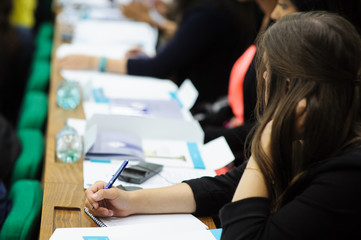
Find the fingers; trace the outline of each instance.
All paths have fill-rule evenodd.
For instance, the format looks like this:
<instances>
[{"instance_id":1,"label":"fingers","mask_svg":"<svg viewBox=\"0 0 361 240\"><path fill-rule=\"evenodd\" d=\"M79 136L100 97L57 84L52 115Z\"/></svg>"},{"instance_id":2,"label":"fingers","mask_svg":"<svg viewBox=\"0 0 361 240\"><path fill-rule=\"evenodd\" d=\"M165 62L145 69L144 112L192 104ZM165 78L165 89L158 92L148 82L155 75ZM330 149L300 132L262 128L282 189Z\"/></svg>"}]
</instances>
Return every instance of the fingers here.
<instances>
[{"instance_id":1,"label":"fingers","mask_svg":"<svg viewBox=\"0 0 361 240\"><path fill-rule=\"evenodd\" d=\"M113 210L109 209L105 206L101 206L98 204L95 205L97 206L96 208L91 205L87 199L85 203L85 207L87 207L89 211L90 212L95 216L102 216L104 217L109 216L113 216L114 214Z\"/></svg>"},{"instance_id":2,"label":"fingers","mask_svg":"<svg viewBox=\"0 0 361 240\"><path fill-rule=\"evenodd\" d=\"M306 117L307 102L306 98L303 98L298 104L295 111L295 135L296 139L301 139L304 131L304 125Z\"/></svg>"},{"instance_id":3,"label":"fingers","mask_svg":"<svg viewBox=\"0 0 361 240\"><path fill-rule=\"evenodd\" d=\"M269 121L263 130L261 137L261 144L264 151L269 157L270 155L270 141L272 132L273 120L272 120L270 121Z\"/></svg>"},{"instance_id":4,"label":"fingers","mask_svg":"<svg viewBox=\"0 0 361 240\"><path fill-rule=\"evenodd\" d=\"M299 118L300 117L305 113L307 105L307 101L306 98L303 98L298 104L296 108L296 118Z\"/></svg>"},{"instance_id":5,"label":"fingers","mask_svg":"<svg viewBox=\"0 0 361 240\"><path fill-rule=\"evenodd\" d=\"M90 209L94 207L94 208L98 208L98 199L94 199L94 194L95 194L100 190L105 189L103 188L107 185L106 184L105 182L98 181L91 186L85 191L86 199L86 207Z\"/></svg>"},{"instance_id":6,"label":"fingers","mask_svg":"<svg viewBox=\"0 0 361 240\"><path fill-rule=\"evenodd\" d=\"M114 213L113 210L108 208L107 204L111 202L108 201L114 200L118 198L120 194L119 192L120 190L116 188L104 189L107 183L103 182L97 182L94 184L85 191L86 198L85 205L88 209L97 214L97 216L113 216Z\"/></svg>"},{"instance_id":7,"label":"fingers","mask_svg":"<svg viewBox=\"0 0 361 240\"><path fill-rule=\"evenodd\" d=\"M113 187L109 189L101 189L96 192L91 196L94 201L102 201L103 199L112 200L113 200L119 197L119 191L121 191L117 188Z\"/></svg>"},{"instance_id":8,"label":"fingers","mask_svg":"<svg viewBox=\"0 0 361 240\"><path fill-rule=\"evenodd\" d=\"M295 115L296 124L296 128L301 129L303 129L304 124L306 116L307 101L306 98L303 98L298 104L296 108Z\"/></svg>"},{"instance_id":9,"label":"fingers","mask_svg":"<svg viewBox=\"0 0 361 240\"><path fill-rule=\"evenodd\" d=\"M140 58L147 57L146 55L140 47L141 46L135 46L135 47L129 50L125 55L126 58L135 59Z\"/></svg>"}]
</instances>

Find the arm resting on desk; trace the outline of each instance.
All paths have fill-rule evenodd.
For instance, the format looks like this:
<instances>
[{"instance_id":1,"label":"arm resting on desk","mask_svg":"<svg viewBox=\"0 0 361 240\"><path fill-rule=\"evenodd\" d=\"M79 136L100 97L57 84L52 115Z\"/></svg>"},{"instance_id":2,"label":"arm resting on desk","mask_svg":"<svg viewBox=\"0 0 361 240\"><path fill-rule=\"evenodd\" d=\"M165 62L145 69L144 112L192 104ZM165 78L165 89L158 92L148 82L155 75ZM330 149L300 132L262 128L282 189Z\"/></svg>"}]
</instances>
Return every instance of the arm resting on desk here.
<instances>
[{"instance_id":1,"label":"arm resting on desk","mask_svg":"<svg viewBox=\"0 0 361 240\"><path fill-rule=\"evenodd\" d=\"M91 210L92 214L99 216L126 216L134 214L170 213L191 213L195 211L196 207L193 193L190 187L185 183L174 185L169 187L131 191L127 192L114 187L106 190L104 188L106 184L105 182L97 182L85 191L86 196L86 207Z\"/></svg>"},{"instance_id":2,"label":"arm resting on desk","mask_svg":"<svg viewBox=\"0 0 361 240\"><path fill-rule=\"evenodd\" d=\"M84 55L68 55L63 58L58 60L59 66L60 69L75 70L100 70L100 57ZM120 59L106 59L106 62L104 67L104 71L122 74L127 74L127 63L128 59L127 58L124 58Z\"/></svg>"}]
</instances>

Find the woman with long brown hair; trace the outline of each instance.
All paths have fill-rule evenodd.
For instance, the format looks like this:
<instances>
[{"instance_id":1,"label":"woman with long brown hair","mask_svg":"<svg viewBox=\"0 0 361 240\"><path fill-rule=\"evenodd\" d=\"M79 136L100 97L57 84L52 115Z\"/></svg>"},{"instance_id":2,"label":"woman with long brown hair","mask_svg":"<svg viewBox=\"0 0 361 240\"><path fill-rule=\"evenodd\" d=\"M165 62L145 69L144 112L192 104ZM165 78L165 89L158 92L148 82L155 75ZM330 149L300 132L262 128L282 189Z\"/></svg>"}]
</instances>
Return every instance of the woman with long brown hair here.
<instances>
[{"instance_id":1,"label":"woman with long brown hair","mask_svg":"<svg viewBox=\"0 0 361 240\"><path fill-rule=\"evenodd\" d=\"M86 191L86 205L96 216L127 216L133 214L166 213L184 212L210 216L219 212L223 231L222 239L350 239L359 236L361 205L361 74L361 39L353 25L340 16L323 12L293 13L283 18L266 31L260 40L258 48L259 52L260 65L257 69L258 81L258 126L252 142L252 151L247 163L231 172L221 176L196 179L165 188L151 189L127 192L114 188L104 190L106 183L98 181Z\"/></svg>"},{"instance_id":2,"label":"woman with long brown hair","mask_svg":"<svg viewBox=\"0 0 361 240\"><path fill-rule=\"evenodd\" d=\"M239 166L244 160L244 147L248 148L246 140L252 128L256 122L254 111L257 102L256 85L256 74L254 61L249 67L242 80L242 70L246 65L243 54L233 67L231 72L228 96L229 104L217 112L212 112L206 115L200 122L205 134L205 143L222 136L226 137L227 142L236 158L234 165ZM275 22L288 14L295 12L303 12L319 10L336 13L340 14L352 23L361 35L361 0L350 0L346 1L342 0L278 0L276 5L271 15L271 17ZM272 1L262 1L258 0L260 6L274 2Z\"/></svg>"}]
</instances>

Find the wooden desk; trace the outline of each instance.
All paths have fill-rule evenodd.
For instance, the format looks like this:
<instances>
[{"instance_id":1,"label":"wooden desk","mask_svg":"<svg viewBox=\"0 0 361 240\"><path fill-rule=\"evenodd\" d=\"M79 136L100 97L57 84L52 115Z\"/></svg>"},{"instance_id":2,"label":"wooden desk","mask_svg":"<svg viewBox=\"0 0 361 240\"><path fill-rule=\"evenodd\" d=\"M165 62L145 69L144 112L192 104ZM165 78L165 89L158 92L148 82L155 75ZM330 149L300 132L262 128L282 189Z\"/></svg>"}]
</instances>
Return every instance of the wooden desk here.
<instances>
[{"instance_id":1,"label":"wooden desk","mask_svg":"<svg viewBox=\"0 0 361 240\"><path fill-rule=\"evenodd\" d=\"M66 119L70 117L75 118L85 118L81 104L74 110L67 111L62 109L56 105L56 91L62 79L57 68L55 57L55 53L56 47L60 45L60 34L59 26L55 26L54 45L51 72L51 78L49 90L49 104L48 119L46 133L46 145L45 160L42 180L44 189L40 234L39 239L43 240L48 240L56 228L61 227L94 227L98 226L83 212L85 199L83 184L83 166L82 159L76 163L72 164L65 164L56 159L55 151L56 137L57 133L64 127ZM211 228L215 228L212 218L201 218L202 221Z\"/></svg>"}]
</instances>

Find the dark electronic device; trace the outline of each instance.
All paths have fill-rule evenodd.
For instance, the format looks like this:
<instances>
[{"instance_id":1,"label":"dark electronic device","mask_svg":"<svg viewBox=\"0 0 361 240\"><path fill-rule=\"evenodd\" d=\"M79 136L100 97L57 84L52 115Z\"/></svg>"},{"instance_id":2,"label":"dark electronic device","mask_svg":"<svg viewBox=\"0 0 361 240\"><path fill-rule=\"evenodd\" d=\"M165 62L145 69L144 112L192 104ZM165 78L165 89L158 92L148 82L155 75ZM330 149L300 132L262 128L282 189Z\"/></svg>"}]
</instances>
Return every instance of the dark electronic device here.
<instances>
[{"instance_id":1,"label":"dark electronic device","mask_svg":"<svg viewBox=\"0 0 361 240\"><path fill-rule=\"evenodd\" d=\"M119 186L115 186L118 188L125 191L133 191L142 189L141 187L135 186L129 186L117 185Z\"/></svg>"},{"instance_id":2,"label":"dark electronic device","mask_svg":"<svg viewBox=\"0 0 361 240\"><path fill-rule=\"evenodd\" d=\"M121 175L119 176L119 180L131 183L140 184L144 182L151 177L157 174L163 169L163 165L156 164L145 162L140 162L139 164L125 168Z\"/></svg>"}]
</instances>

